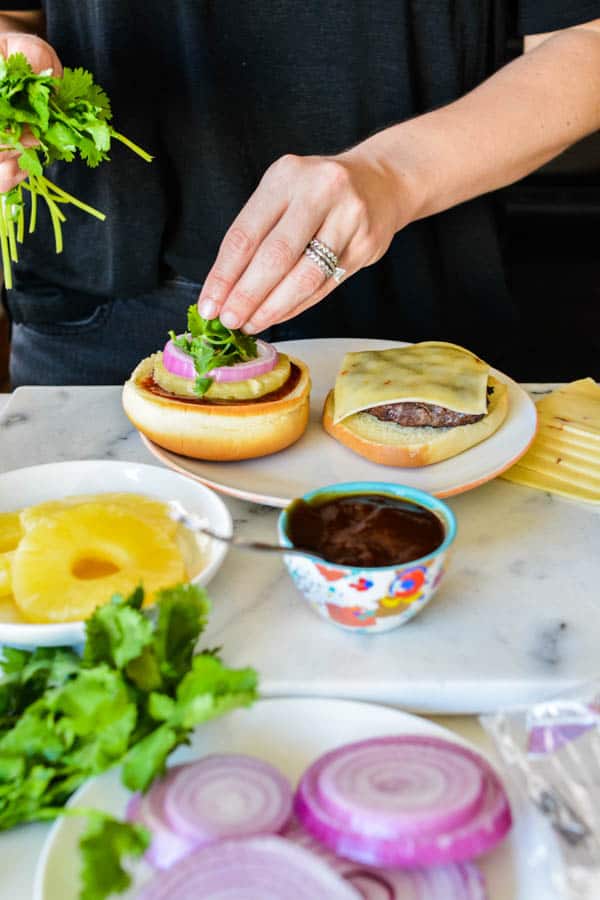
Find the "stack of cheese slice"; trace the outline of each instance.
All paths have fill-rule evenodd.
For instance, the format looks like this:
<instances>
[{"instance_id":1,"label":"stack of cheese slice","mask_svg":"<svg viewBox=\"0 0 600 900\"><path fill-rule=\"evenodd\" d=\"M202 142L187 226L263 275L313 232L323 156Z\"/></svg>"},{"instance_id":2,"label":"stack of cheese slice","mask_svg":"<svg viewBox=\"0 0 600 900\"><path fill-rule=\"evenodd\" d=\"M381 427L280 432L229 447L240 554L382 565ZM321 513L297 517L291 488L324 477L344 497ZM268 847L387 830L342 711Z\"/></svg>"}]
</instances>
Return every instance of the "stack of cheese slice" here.
<instances>
[{"instance_id":1,"label":"stack of cheese slice","mask_svg":"<svg viewBox=\"0 0 600 900\"><path fill-rule=\"evenodd\" d=\"M600 386L591 377L573 382L543 398L537 404L539 427L537 435L531 447L517 464L504 473L503 477L508 480L583 501L600 502Z\"/></svg>"}]
</instances>

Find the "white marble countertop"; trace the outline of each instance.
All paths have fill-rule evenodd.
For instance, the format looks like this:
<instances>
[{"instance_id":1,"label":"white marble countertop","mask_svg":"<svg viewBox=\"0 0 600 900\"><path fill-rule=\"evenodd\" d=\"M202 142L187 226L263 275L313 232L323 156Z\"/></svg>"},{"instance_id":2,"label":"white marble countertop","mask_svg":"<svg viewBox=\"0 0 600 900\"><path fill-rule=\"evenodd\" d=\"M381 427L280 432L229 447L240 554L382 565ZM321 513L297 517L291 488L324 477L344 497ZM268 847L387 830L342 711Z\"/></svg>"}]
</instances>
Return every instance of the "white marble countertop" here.
<instances>
[{"instance_id":1,"label":"white marble countertop","mask_svg":"<svg viewBox=\"0 0 600 900\"><path fill-rule=\"evenodd\" d=\"M458 520L458 535L448 574L435 599L419 616L398 630L376 636L354 635L331 626L313 614L292 584L281 560L232 550L208 590L215 604L206 640L223 646L230 665L257 664L264 695L315 695L345 697L397 704L408 710L431 713L476 713L548 695L598 673L600 637L600 509L497 480L449 500ZM121 410L119 387L59 388L35 387L18 389L0 416L0 471L51 461L92 458L155 462ZM277 511L226 497L238 534L275 540Z\"/></svg>"},{"instance_id":2,"label":"white marble countertop","mask_svg":"<svg viewBox=\"0 0 600 900\"><path fill-rule=\"evenodd\" d=\"M330 627L308 610L290 582L281 561L232 551L209 589L215 607L206 637L208 644L220 644L229 665L254 664L260 669L263 695L304 694L347 697L390 703L410 710L431 713L473 713L552 694L566 686L597 673L600 620L599 558L600 512L498 480L449 501L458 518L459 536L447 580L430 606L410 624L387 635L357 636ZM23 388L9 398L0 394L0 472L51 461L97 458L154 462L120 409L120 388ZM39 824L2 834L0 852L3 869L1 896L15 900L31 899L33 871L50 826ZM275 537L276 510L226 498L238 533L266 539ZM436 720L489 753L491 743L474 716L435 716Z\"/></svg>"}]
</instances>

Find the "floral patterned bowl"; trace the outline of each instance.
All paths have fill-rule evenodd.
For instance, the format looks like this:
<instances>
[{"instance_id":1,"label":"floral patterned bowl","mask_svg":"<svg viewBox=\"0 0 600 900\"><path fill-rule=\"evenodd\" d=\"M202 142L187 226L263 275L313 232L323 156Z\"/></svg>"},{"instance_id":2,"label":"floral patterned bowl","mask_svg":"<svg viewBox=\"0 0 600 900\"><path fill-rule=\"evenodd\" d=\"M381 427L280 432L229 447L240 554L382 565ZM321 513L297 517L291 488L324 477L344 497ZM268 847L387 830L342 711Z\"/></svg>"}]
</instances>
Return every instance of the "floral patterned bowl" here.
<instances>
[{"instance_id":1,"label":"floral patterned bowl","mask_svg":"<svg viewBox=\"0 0 600 900\"><path fill-rule=\"evenodd\" d=\"M305 494L302 499L308 501L322 494L387 494L411 501L431 511L439 517L443 525L445 536L441 545L428 555L400 565L381 567L353 567L325 562L317 558L286 555L284 560L292 579L312 607L320 616L344 629L356 632L377 633L388 631L407 622L429 602L438 587L445 569L448 552L456 534L456 522L452 511L444 502L418 489L387 482L358 481L325 486ZM287 533L289 507L281 512L278 522L279 543L283 546L293 547Z\"/></svg>"}]
</instances>

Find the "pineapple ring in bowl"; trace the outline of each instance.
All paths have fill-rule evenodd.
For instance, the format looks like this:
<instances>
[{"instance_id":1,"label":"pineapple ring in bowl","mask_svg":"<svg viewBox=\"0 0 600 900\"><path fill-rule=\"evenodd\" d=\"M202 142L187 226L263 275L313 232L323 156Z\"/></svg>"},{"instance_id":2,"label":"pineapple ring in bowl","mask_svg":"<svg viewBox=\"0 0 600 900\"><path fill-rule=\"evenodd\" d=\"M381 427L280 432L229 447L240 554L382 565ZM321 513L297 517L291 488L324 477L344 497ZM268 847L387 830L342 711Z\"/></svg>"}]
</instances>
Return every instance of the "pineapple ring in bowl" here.
<instances>
[{"instance_id":1,"label":"pineapple ring in bowl","mask_svg":"<svg viewBox=\"0 0 600 900\"><path fill-rule=\"evenodd\" d=\"M152 500L162 501L177 500L191 512L206 518L215 532L228 536L233 532L231 515L221 498L210 489L178 473L151 465L101 460L53 463L15 470L0 475L0 536L11 527L14 532L14 521L6 514L31 506L39 507L25 516L26 532L21 539L22 545L47 524L43 520L44 508L38 504L47 504L47 511L52 512L55 507L54 501L61 501L65 508L62 518L68 511L67 497L104 494L109 502L117 494L136 494L148 498L147 515L149 525L154 516ZM39 646L74 645L84 640L84 621L75 621L47 624L31 624L20 616L10 598L0 595L0 643L28 648ZM188 580L202 586L207 584L222 564L227 548L224 543L207 539L203 547L200 571ZM132 556L142 563L146 556L133 536L129 548ZM98 579L98 585L105 583L109 601L111 592L119 589L117 584L111 587L111 574L107 569L106 578ZM85 555L81 558L71 555L71 565L86 564ZM14 562L15 550L8 540L3 553L10 553ZM111 556L107 552L106 561L110 570ZM175 576L178 571L176 565L171 571ZM127 517L126 505L121 512ZM44 581L40 572L40 585ZM83 581L88 573L83 572Z\"/></svg>"}]
</instances>

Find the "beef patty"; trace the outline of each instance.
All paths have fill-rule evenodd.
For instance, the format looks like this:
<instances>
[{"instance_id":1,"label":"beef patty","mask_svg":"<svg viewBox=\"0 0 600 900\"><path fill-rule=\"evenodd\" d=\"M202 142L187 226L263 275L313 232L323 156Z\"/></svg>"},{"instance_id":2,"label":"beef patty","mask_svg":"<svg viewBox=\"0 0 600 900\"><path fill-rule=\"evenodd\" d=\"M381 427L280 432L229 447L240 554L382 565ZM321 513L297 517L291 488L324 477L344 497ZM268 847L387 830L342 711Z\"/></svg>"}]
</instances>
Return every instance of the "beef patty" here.
<instances>
[{"instance_id":1,"label":"beef patty","mask_svg":"<svg viewBox=\"0 0 600 900\"><path fill-rule=\"evenodd\" d=\"M441 406L407 401L398 403L376 406L363 411L382 421L394 422L399 425L409 427L432 427L436 428L461 426L475 423L483 419L483 414L465 414Z\"/></svg>"}]
</instances>

